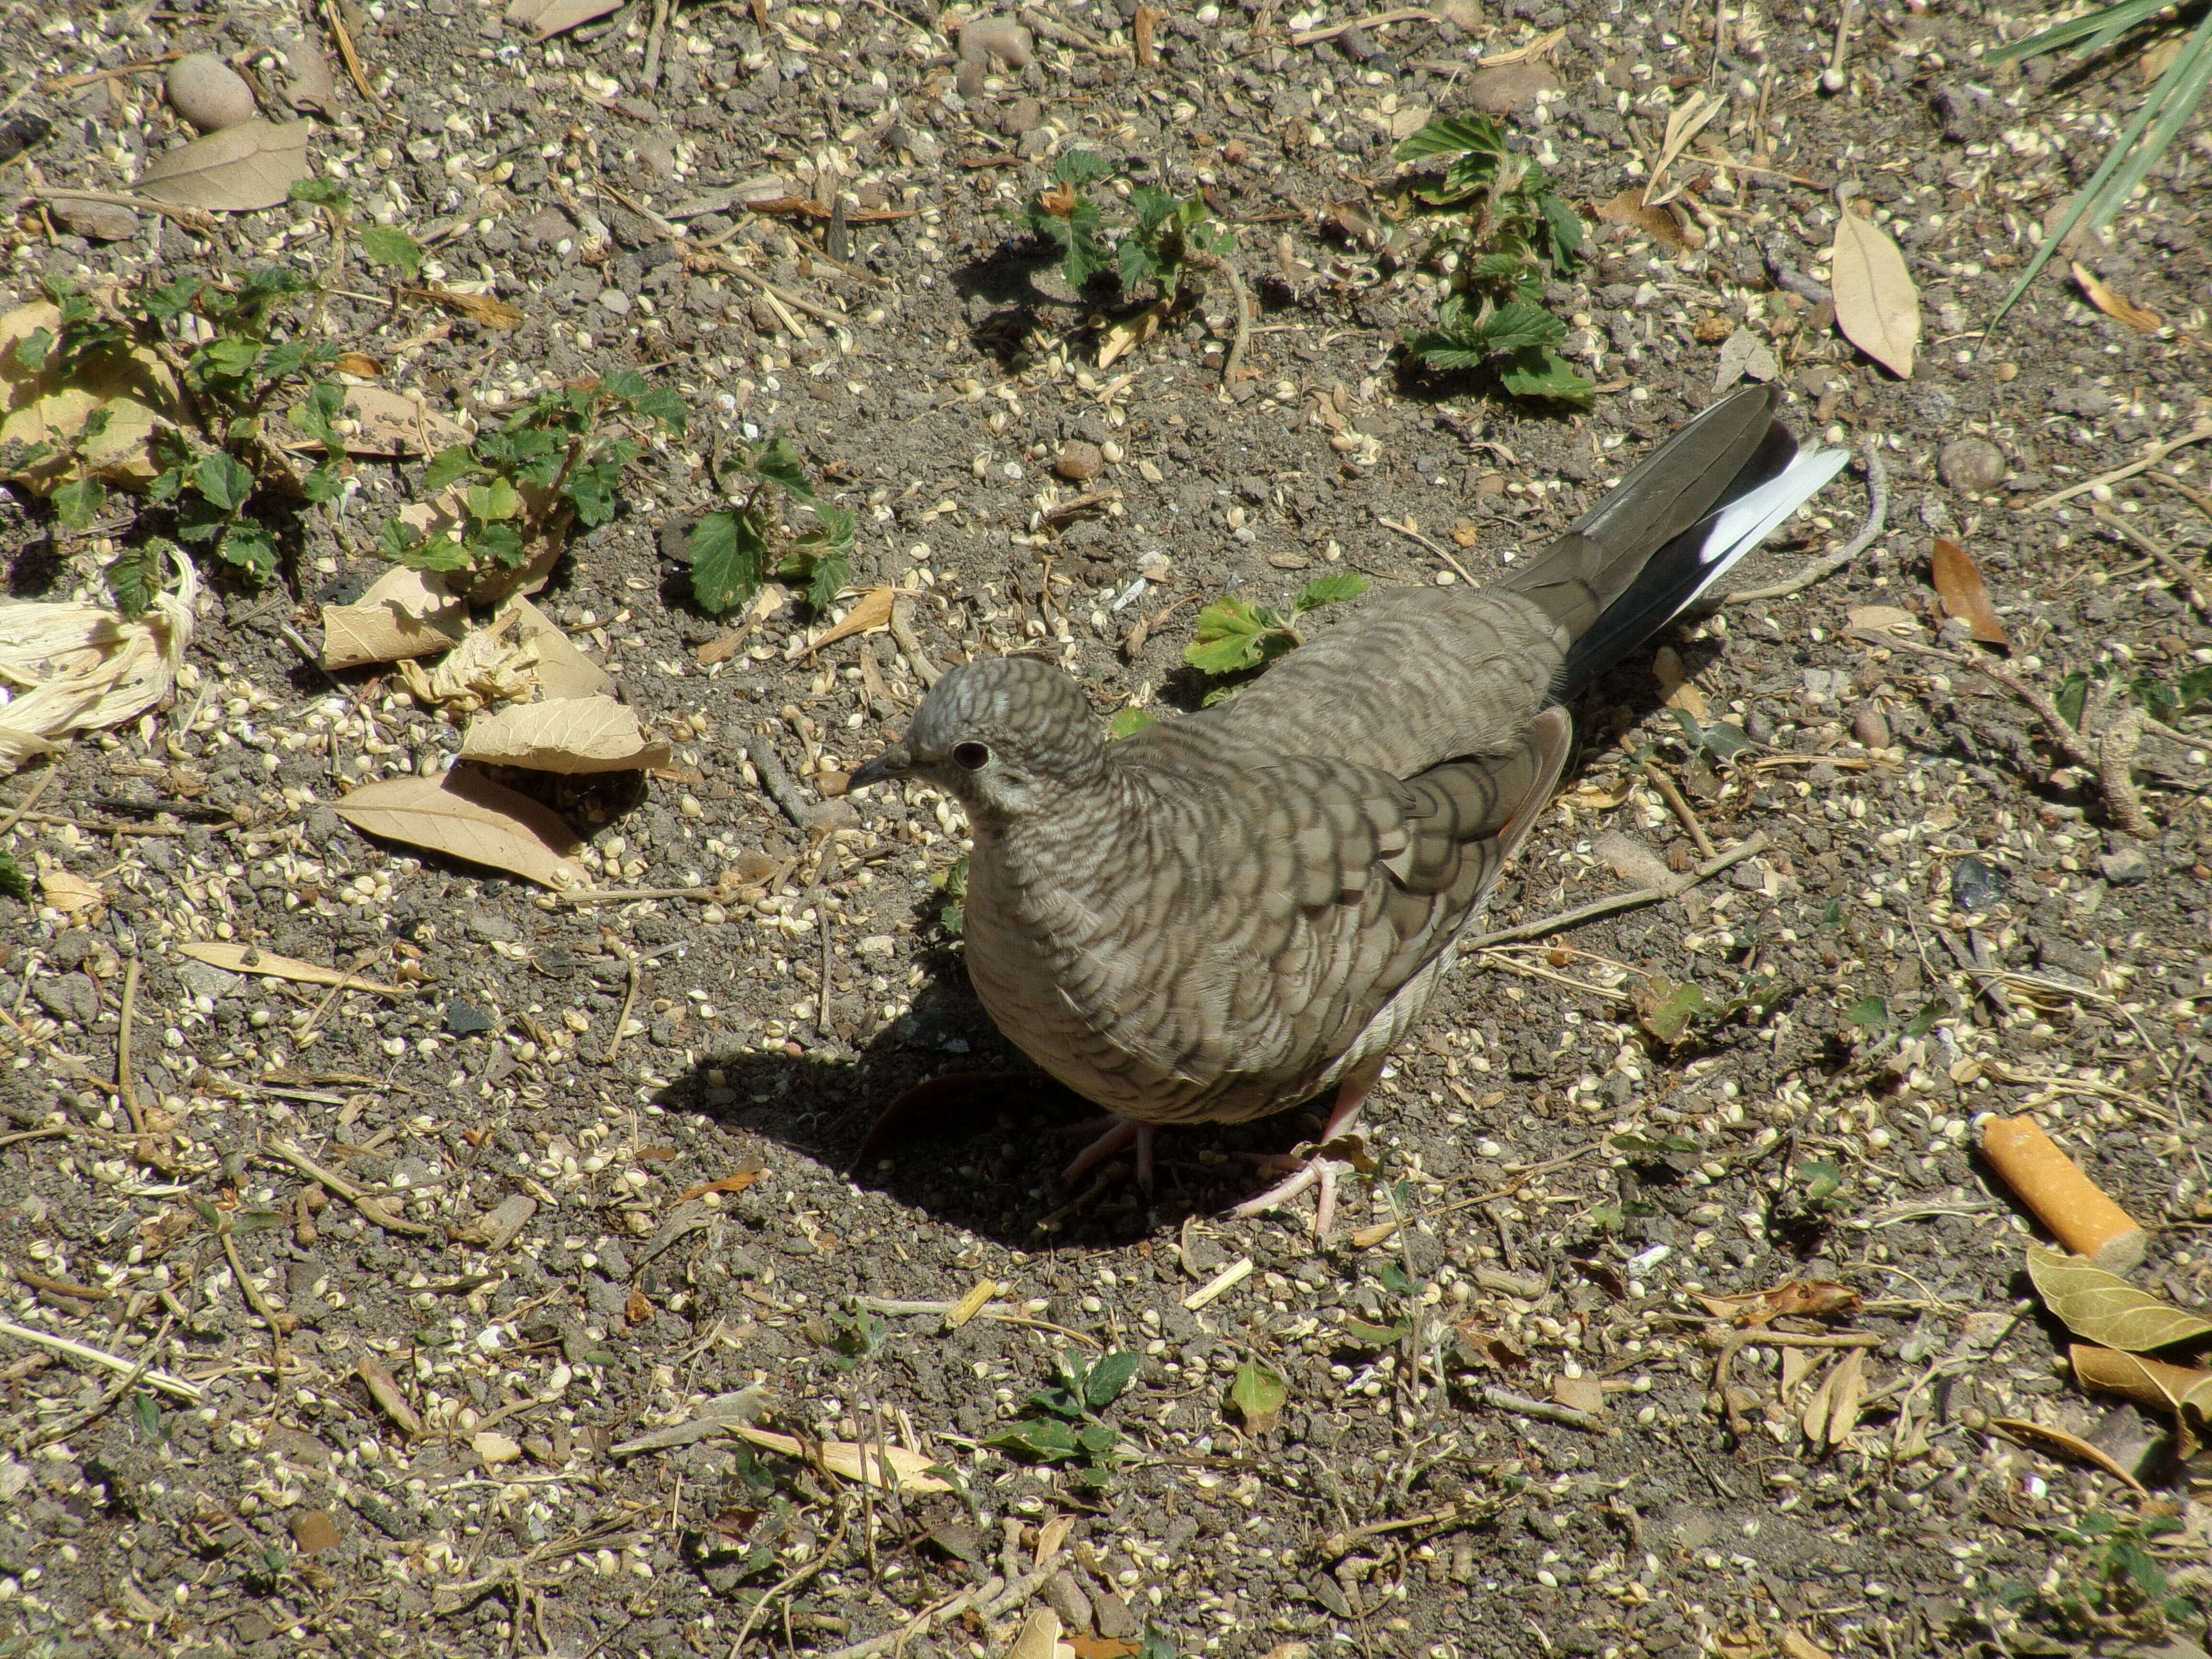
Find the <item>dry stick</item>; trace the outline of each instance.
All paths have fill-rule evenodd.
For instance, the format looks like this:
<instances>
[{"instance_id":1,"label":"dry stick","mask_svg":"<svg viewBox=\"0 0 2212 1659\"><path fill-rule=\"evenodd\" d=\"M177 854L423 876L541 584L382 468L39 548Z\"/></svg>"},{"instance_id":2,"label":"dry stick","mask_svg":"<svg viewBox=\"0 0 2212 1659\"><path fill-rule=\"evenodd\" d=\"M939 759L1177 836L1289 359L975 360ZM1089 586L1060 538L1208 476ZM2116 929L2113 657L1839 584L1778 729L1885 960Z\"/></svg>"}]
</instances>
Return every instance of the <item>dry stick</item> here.
<instances>
[{"instance_id":1,"label":"dry stick","mask_svg":"<svg viewBox=\"0 0 2212 1659\"><path fill-rule=\"evenodd\" d=\"M2150 470L2172 452L2212 437L2212 417L2199 417L2187 432L2174 439L2161 441L2148 446L2138 461L2040 498L2016 510L2027 513L2039 512L2103 486L2117 483Z\"/></svg>"},{"instance_id":2,"label":"dry stick","mask_svg":"<svg viewBox=\"0 0 2212 1659\"><path fill-rule=\"evenodd\" d=\"M0 1334L122 1374L139 1371L139 1363L51 1333L0 1319ZM142 1373L145 1385L197 1406L204 1395L199 1386L162 1370L147 1370Z\"/></svg>"},{"instance_id":3,"label":"dry stick","mask_svg":"<svg viewBox=\"0 0 2212 1659\"><path fill-rule=\"evenodd\" d=\"M692 899L708 902L722 896L714 886L695 886L586 890L540 895L556 904L589 905L673 899Z\"/></svg>"},{"instance_id":4,"label":"dry stick","mask_svg":"<svg viewBox=\"0 0 2212 1659\"><path fill-rule=\"evenodd\" d=\"M925 1608L900 1628L822 1656L820 1659L877 1659L877 1656L903 1649L906 1644L945 1620L960 1617L973 1608L986 1619L999 1616L1022 1604L1060 1571L1056 1561L1010 1581L995 1577L933 1608Z\"/></svg>"},{"instance_id":5,"label":"dry stick","mask_svg":"<svg viewBox=\"0 0 2212 1659\"><path fill-rule=\"evenodd\" d=\"M2154 481L2166 484L2182 495L2209 516L2212 516L2212 495L2197 489L2169 473L2154 471L2149 475Z\"/></svg>"},{"instance_id":6,"label":"dry stick","mask_svg":"<svg viewBox=\"0 0 2212 1659\"><path fill-rule=\"evenodd\" d=\"M1816 583L1846 566L1884 532L1888 503L1889 480L1879 453L1879 439L1870 436L1866 440L1863 452L1867 467L1869 504L1867 517L1859 532L1836 552L1808 562L1796 575L1766 587L1731 592L1721 603L1726 605L1773 599L1789 596Z\"/></svg>"},{"instance_id":7,"label":"dry stick","mask_svg":"<svg viewBox=\"0 0 2212 1659\"><path fill-rule=\"evenodd\" d=\"M1410 524L1391 520L1377 509L1376 514L1376 520L1385 527L1413 539L1445 562L1449 568L1471 586L1479 586L1458 560L1443 546L1414 529Z\"/></svg>"},{"instance_id":8,"label":"dry stick","mask_svg":"<svg viewBox=\"0 0 2212 1659\"><path fill-rule=\"evenodd\" d=\"M173 52L155 58L138 60L112 68L71 74L46 82L43 89L48 95L55 95L102 81L123 78L156 69L178 60L185 55L181 52Z\"/></svg>"},{"instance_id":9,"label":"dry stick","mask_svg":"<svg viewBox=\"0 0 2212 1659\"><path fill-rule=\"evenodd\" d=\"M672 0L654 0L643 65L642 88L648 94L655 88L659 79L665 33L670 19Z\"/></svg>"},{"instance_id":10,"label":"dry stick","mask_svg":"<svg viewBox=\"0 0 2212 1659\"><path fill-rule=\"evenodd\" d=\"M1395 23L1411 21L1434 21L1436 14L1425 8L1407 8L1293 34L1291 44L1301 47L1333 39L1354 30L1376 29Z\"/></svg>"},{"instance_id":11,"label":"dry stick","mask_svg":"<svg viewBox=\"0 0 2212 1659\"><path fill-rule=\"evenodd\" d=\"M770 739L757 733L746 733L742 745L759 779L764 793L801 829L811 834L823 829L828 806L808 804L784 769Z\"/></svg>"},{"instance_id":12,"label":"dry stick","mask_svg":"<svg viewBox=\"0 0 2212 1659\"><path fill-rule=\"evenodd\" d=\"M58 769L50 761L22 799L9 811L4 819L0 819L0 836L3 836L15 827L35 805L58 775Z\"/></svg>"},{"instance_id":13,"label":"dry stick","mask_svg":"<svg viewBox=\"0 0 2212 1659\"><path fill-rule=\"evenodd\" d=\"M1855 628L1844 630L1847 635L1865 643L1932 658L1979 674L2004 688L2031 710L2055 746L2069 763L2095 773L2117 827L2140 839L2156 839L2159 831L2144 810L2130 776L2124 772L2116 777L2107 773L2103 757L2093 752L2058 712L2048 696L2005 669L1899 636Z\"/></svg>"},{"instance_id":14,"label":"dry stick","mask_svg":"<svg viewBox=\"0 0 2212 1659\"><path fill-rule=\"evenodd\" d=\"M216 226L212 216L204 210L173 205L145 197L41 186L26 192L27 199L40 201L78 201L124 207L151 212L173 220L198 234L210 234Z\"/></svg>"},{"instance_id":15,"label":"dry stick","mask_svg":"<svg viewBox=\"0 0 2212 1659\"><path fill-rule=\"evenodd\" d=\"M1856 0L1844 0L1829 63L1820 77L1820 87L1831 94L1841 92L1847 83L1844 70L1848 47L1848 33L1856 19Z\"/></svg>"},{"instance_id":16,"label":"dry stick","mask_svg":"<svg viewBox=\"0 0 2212 1659\"><path fill-rule=\"evenodd\" d=\"M27 1443L33 1449L64 1441L97 1423L125 1395L139 1386L150 1368L153 1356L167 1340L173 1327L173 1317L165 1318L161 1327L131 1370L107 1389L95 1404L70 1419L43 1430Z\"/></svg>"},{"instance_id":17,"label":"dry stick","mask_svg":"<svg viewBox=\"0 0 2212 1659\"><path fill-rule=\"evenodd\" d=\"M151 1146L152 1138L138 1097L131 1061L136 994L142 969L142 959L133 957L127 964L119 1010L117 1067L117 1094L131 1118L136 1139L135 1152L141 1161L165 1170L172 1166Z\"/></svg>"},{"instance_id":18,"label":"dry stick","mask_svg":"<svg viewBox=\"0 0 2212 1659\"><path fill-rule=\"evenodd\" d=\"M1482 1401L1494 1408L1607 1436L1612 1436L1619 1432L1597 1416L1577 1409L1529 1398L1497 1387L1486 1387L1481 1393Z\"/></svg>"},{"instance_id":19,"label":"dry stick","mask_svg":"<svg viewBox=\"0 0 2212 1659\"><path fill-rule=\"evenodd\" d=\"M1729 850L1704 862L1668 882L1601 899L1574 909L1483 935L1462 948L1469 951L1509 942L1536 939L1624 910L1673 899L1713 875L1765 849L1769 843L1764 832L1759 830Z\"/></svg>"},{"instance_id":20,"label":"dry stick","mask_svg":"<svg viewBox=\"0 0 2212 1659\"><path fill-rule=\"evenodd\" d=\"M909 666L926 688L933 686L942 677L943 672L927 656L913 629L906 597L894 597L889 628L894 640Z\"/></svg>"},{"instance_id":21,"label":"dry stick","mask_svg":"<svg viewBox=\"0 0 2212 1659\"><path fill-rule=\"evenodd\" d=\"M376 1225L388 1231L424 1237L438 1237L441 1230L392 1215L374 1197L337 1174L318 1165L297 1147L283 1140L269 1140L263 1145L265 1151L351 1204Z\"/></svg>"},{"instance_id":22,"label":"dry stick","mask_svg":"<svg viewBox=\"0 0 2212 1659\"><path fill-rule=\"evenodd\" d=\"M738 1659L744 1644L763 1613L778 1598L785 1596L821 1571L836 1548L842 1544L848 1522L841 1504L837 1526L830 1540L813 1557L761 1596L753 1605L741 1626L730 1650L729 1659Z\"/></svg>"},{"instance_id":23,"label":"dry stick","mask_svg":"<svg viewBox=\"0 0 2212 1659\"><path fill-rule=\"evenodd\" d=\"M641 964L634 957L628 964L628 984L624 998L605 1059L605 1064L611 1066L615 1063L629 1018L635 1005L641 981Z\"/></svg>"},{"instance_id":24,"label":"dry stick","mask_svg":"<svg viewBox=\"0 0 2212 1659\"><path fill-rule=\"evenodd\" d=\"M1709 860L1716 855L1716 849L1697 814L1672 776L1654 762L1646 760L1643 769L1644 776L1660 793L1682 824L1700 853Z\"/></svg>"},{"instance_id":25,"label":"dry stick","mask_svg":"<svg viewBox=\"0 0 2212 1659\"><path fill-rule=\"evenodd\" d=\"M736 276L758 288L766 296L834 326L850 326L855 319L852 316L815 303L781 288L724 255L695 252L686 264Z\"/></svg>"},{"instance_id":26,"label":"dry stick","mask_svg":"<svg viewBox=\"0 0 2212 1659\"><path fill-rule=\"evenodd\" d=\"M344 23L337 0L324 0L323 10L326 23L339 48L341 57L357 90L367 102L381 112L383 106L370 85L354 42Z\"/></svg>"},{"instance_id":27,"label":"dry stick","mask_svg":"<svg viewBox=\"0 0 2212 1659\"><path fill-rule=\"evenodd\" d=\"M2117 514L2100 503L2092 507L2092 514L2102 525L2147 553L2180 588L2190 606L2206 620L2212 620L2212 604L2197 586L2195 578L2171 549L2128 524Z\"/></svg>"}]
</instances>

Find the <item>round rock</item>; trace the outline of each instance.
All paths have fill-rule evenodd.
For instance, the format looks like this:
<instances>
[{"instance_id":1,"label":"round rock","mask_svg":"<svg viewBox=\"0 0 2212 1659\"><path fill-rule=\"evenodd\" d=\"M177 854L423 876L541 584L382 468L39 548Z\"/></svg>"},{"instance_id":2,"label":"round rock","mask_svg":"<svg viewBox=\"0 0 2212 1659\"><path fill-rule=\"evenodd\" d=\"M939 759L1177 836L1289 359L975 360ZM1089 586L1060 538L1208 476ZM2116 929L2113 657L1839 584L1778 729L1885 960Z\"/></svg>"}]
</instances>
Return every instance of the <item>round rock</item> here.
<instances>
[{"instance_id":1,"label":"round rock","mask_svg":"<svg viewBox=\"0 0 2212 1659\"><path fill-rule=\"evenodd\" d=\"M1054 471L1063 479L1078 483L1087 483L1097 477L1103 471L1106 460L1099 446L1080 440L1072 440L1063 443L1054 463Z\"/></svg>"},{"instance_id":2,"label":"round rock","mask_svg":"<svg viewBox=\"0 0 2212 1659\"><path fill-rule=\"evenodd\" d=\"M254 119L258 112L252 90L244 80L213 53L189 53L170 66L165 82L169 102L183 118L205 134Z\"/></svg>"},{"instance_id":3,"label":"round rock","mask_svg":"<svg viewBox=\"0 0 2212 1659\"><path fill-rule=\"evenodd\" d=\"M1991 442L1978 437L1960 437L1950 441L1941 451L1938 460L1939 477L1948 488L1963 493L1981 494L1996 489L2002 483L2008 470L2004 456Z\"/></svg>"}]
</instances>

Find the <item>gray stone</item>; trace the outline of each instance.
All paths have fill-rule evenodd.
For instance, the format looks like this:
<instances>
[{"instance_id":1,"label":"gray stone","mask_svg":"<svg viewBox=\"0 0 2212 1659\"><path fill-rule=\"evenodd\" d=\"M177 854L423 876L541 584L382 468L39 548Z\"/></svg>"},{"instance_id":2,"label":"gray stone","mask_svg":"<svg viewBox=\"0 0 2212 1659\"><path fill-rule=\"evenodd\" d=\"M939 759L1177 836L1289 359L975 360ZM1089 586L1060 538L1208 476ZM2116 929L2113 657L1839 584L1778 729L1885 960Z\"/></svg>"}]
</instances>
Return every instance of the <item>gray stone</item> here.
<instances>
[{"instance_id":1,"label":"gray stone","mask_svg":"<svg viewBox=\"0 0 2212 1659\"><path fill-rule=\"evenodd\" d=\"M2100 858L2099 868L2105 879L2113 885L2130 884L2146 881L2152 873L2150 865L2142 848L2131 842L2122 842Z\"/></svg>"},{"instance_id":2,"label":"gray stone","mask_svg":"<svg viewBox=\"0 0 2212 1659\"><path fill-rule=\"evenodd\" d=\"M2008 470L2004 457L1996 446L1978 437L1963 437L1952 440L1941 452L1938 462L1939 475L1948 489L1966 493L1984 493L1996 489L2002 483Z\"/></svg>"}]
</instances>

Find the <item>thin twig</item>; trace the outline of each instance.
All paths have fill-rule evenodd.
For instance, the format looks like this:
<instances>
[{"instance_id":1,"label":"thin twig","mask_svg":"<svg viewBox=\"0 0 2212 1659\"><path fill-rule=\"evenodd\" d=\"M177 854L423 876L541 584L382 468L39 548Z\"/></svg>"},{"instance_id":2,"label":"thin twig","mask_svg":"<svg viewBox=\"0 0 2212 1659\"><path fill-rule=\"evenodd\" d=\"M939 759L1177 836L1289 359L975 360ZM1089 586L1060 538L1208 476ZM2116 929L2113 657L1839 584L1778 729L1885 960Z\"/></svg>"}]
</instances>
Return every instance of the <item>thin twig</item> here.
<instances>
[{"instance_id":1,"label":"thin twig","mask_svg":"<svg viewBox=\"0 0 2212 1659\"><path fill-rule=\"evenodd\" d=\"M1667 802L1703 856L1710 860L1716 855L1716 849L1700 820L1674 778L1655 762L1646 760L1643 774Z\"/></svg>"},{"instance_id":2,"label":"thin twig","mask_svg":"<svg viewBox=\"0 0 2212 1659\"><path fill-rule=\"evenodd\" d=\"M381 112L384 107L370 84L351 35L344 23L338 0L324 0L323 9L325 21L339 48L341 57L357 90L367 102Z\"/></svg>"},{"instance_id":3,"label":"thin twig","mask_svg":"<svg viewBox=\"0 0 2212 1659\"><path fill-rule=\"evenodd\" d=\"M0 1319L0 1334L119 1373L140 1373L145 1385L197 1406L204 1394L198 1385L160 1369L140 1371L139 1363L59 1335Z\"/></svg>"},{"instance_id":4,"label":"thin twig","mask_svg":"<svg viewBox=\"0 0 2212 1659\"><path fill-rule=\"evenodd\" d=\"M2156 839L2159 832L2143 808L2130 776L2112 777L2106 772L2103 757L2093 751L2058 711L2051 698L2005 668L1896 635L1855 628L1845 630L1847 635L1865 643L1931 658L1981 675L2009 691L2033 713L2065 761L2096 774L2116 827L2140 839Z\"/></svg>"},{"instance_id":5,"label":"thin twig","mask_svg":"<svg viewBox=\"0 0 2212 1659\"><path fill-rule=\"evenodd\" d=\"M2212 495L2168 473L2152 470L2149 475L2153 481L2165 484L2184 495L2208 516L2212 516Z\"/></svg>"},{"instance_id":6,"label":"thin twig","mask_svg":"<svg viewBox=\"0 0 2212 1659\"><path fill-rule=\"evenodd\" d=\"M629 963L628 981L625 995L605 1058L605 1063L610 1066L615 1063L629 1017L635 1005L641 982L641 964L634 957Z\"/></svg>"},{"instance_id":7,"label":"thin twig","mask_svg":"<svg viewBox=\"0 0 2212 1659\"><path fill-rule=\"evenodd\" d=\"M730 258L717 252L696 250L688 254L684 263L692 268L710 270L732 275L755 286L772 299L835 327L849 327L855 319L850 315L816 303L779 287Z\"/></svg>"},{"instance_id":8,"label":"thin twig","mask_svg":"<svg viewBox=\"0 0 2212 1659\"><path fill-rule=\"evenodd\" d=\"M35 805L58 775L58 767L50 761L22 799L10 809L4 818L0 820L0 836L3 836L15 827Z\"/></svg>"},{"instance_id":9,"label":"thin twig","mask_svg":"<svg viewBox=\"0 0 2212 1659\"><path fill-rule=\"evenodd\" d=\"M823 1656L823 1659L872 1659L902 1648L908 1643L927 1633L929 1629L975 1609L988 1620L1021 1606L1060 1570L1056 1560L1011 1581L995 1577L934 1607L924 1608L899 1628Z\"/></svg>"},{"instance_id":10,"label":"thin twig","mask_svg":"<svg viewBox=\"0 0 2212 1659\"><path fill-rule=\"evenodd\" d=\"M1888 477L1880 456L1879 439L1869 435L1864 446L1869 499L1868 515L1859 532L1836 552L1808 562L1796 574L1781 582L1764 587L1732 592L1721 602L1725 605L1774 599L1791 595L1825 579L1850 563L1884 532L1888 503Z\"/></svg>"},{"instance_id":11,"label":"thin twig","mask_svg":"<svg viewBox=\"0 0 2212 1659\"><path fill-rule=\"evenodd\" d=\"M908 665L926 688L934 686L944 672L927 656L913 629L906 598L895 595L889 625L891 635Z\"/></svg>"},{"instance_id":12,"label":"thin twig","mask_svg":"<svg viewBox=\"0 0 2212 1659\"><path fill-rule=\"evenodd\" d=\"M1385 527L1415 541L1440 558L1470 586L1480 586L1458 560L1441 544L1414 529L1410 523L1390 520L1379 510L1375 511L1377 521Z\"/></svg>"},{"instance_id":13,"label":"thin twig","mask_svg":"<svg viewBox=\"0 0 2212 1659\"><path fill-rule=\"evenodd\" d=\"M1594 1414L1552 1402L1542 1401L1494 1387L1485 1387L1480 1393L1484 1402L1497 1409L1607 1436L1617 1434L1618 1431Z\"/></svg>"},{"instance_id":14,"label":"thin twig","mask_svg":"<svg viewBox=\"0 0 2212 1659\"><path fill-rule=\"evenodd\" d=\"M645 54L641 82L643 91L649 94L657 86L660 77L661 62L672 6L672 0L654 0Z\"/></svg>"},{"instance_id":15,"label":"thin twig","mask_svg":"<svg viewBox=\"0 0 2212 1659\"><path fill-rule=\"evenodd\" d=\"M125 1396L140 1386L151 1365L153 1357L167 1340L173 1326L173 1317L165 1319L155 1338L149 1342L130 1372L109 1388L92 1407L58 1424L47 1427L27 1442L28 1450L63 1442L99 1421Z\"/></svg>"},{"instance_id":16,"label":"thin twig","mask_svg":"<svg viewBox=\"0 0 2212 1659\"><path fill-rule=\"evenodd\" d=\"M2039 512L2086 493L2148 471L2176 450L2212 438L2212 417L2199 417L2187 432L2174 439L2160 441L2147 446L2142 456L2136 462L2039 498L2016 510L2027 513Z\"/></svg>"},{"instance_id":17,"label":"thin twig","mask_svg":"<svg viewBox=\"0 0 2212 1659\"><path fill-rule=\"evenodd\" d=\"M674 899L690 899L710 902L723 896L716 887L709 886L580 890L543 895L555 903L580 906Z\"/></svg>"},{"instance_id":18,"label":"thin twig","mask_svg":"<svg viewBox=\"0 0 2212 1659\"><path fill-rule=\"evenodd\" d=\"M385 1230L424 1237L439 1237L441 1230L392 1215L374 1197L337 1174L318 1165L296 1146L282 1139L264 1142L264 1150L350 1203L374 1224Z\"/></svg>"},{"instance_id":19,"label":"thin twig","mask_svg":"<svg viewBox=\"0 0 2212 1659\"><path fill-rule=\"evenodd\" d=\"M1292 45L1302 47L1333 39L1354 30L1377 29L1398 22L1417 21L1434 21L1436 14L1425 8L1403 8L1346 22L1298 33L1291 37Z\"/></svg>"},{"instance_id":20,"label":"thin twig","mask_svg":"<svg viewBox=\"0 0 2212 1659\"><path fill-rule=\"evenodd\" d=\"M212 216L204 210L173 204L140 196L40 186L26 191L27 199L40 201L76 201L118 206L155 213L175 221L197 234L210 234L216 227Z\"/></svg>"},{"instance_id":21,"label":"thin twig","mask_svg":"<svg viewBox=\"0 0 2212 1659\"><path fill-rule=\"evenodd\" d=\"M2189 605L2202 617L2212 621L2212 605L2197 586L2195 577L2169 548L2130 525L2109 507L2100 503L2092 507L2092 513L2100 523L2147 553L2179 587Z\"/></svg>"},{"instance_id":22,"label":"thin twig","mask_svg":"<svg viewBox=\"0 0 2212 1659\"><path fill-rule=\"evenodd\" d=\"M1668 882L1595 901L1578 908L1490 933L1469 942L1463 949L1471 951L1508 942L1540 938L1620 912L1675 898L1705 879L1765 849L1769 843L1763 830Z\"/></svg>"},{"instance_id":23,"label":"thin twig","mask_svg":"<svg viewBox=\"0 0 2212 1659\"><path fill-rule=\"evenodd\" d=\"M763 1595L750 1609L735 1638L729 1653L729 1659L738 1659L745 1642L763 1613L780 1597L784 1597L820 1571L842 1542L848 1519L841 1504L836 1529L830 1540L809 1560Z\"/></svg>"},{"instance_id":24,"label":"thin twig","mask_svg":"<svg viewBox=\"0 0 2212 1659\"><path fill-rule=\"evenodd\" d=\"M1829 64L1821 74L1820 83L1823 90L1832 94L1842 92L1847 83L1844 68L1848 49L1849 33L1856 19L1857 0L1843 0Z\"/></svg>"},{"instance_id":25,"label":"thin twig","mask_svg":"<svg viewBox=\"0 0 2212 1659\"><path fill-rule=\"evenodd\" d=\"M783 767L770 739L757 733L746 733L742 745L759 779L763 792L801 829L813 834L823 829L828 805L808 803Z\"/></svg>"}]
</instances>

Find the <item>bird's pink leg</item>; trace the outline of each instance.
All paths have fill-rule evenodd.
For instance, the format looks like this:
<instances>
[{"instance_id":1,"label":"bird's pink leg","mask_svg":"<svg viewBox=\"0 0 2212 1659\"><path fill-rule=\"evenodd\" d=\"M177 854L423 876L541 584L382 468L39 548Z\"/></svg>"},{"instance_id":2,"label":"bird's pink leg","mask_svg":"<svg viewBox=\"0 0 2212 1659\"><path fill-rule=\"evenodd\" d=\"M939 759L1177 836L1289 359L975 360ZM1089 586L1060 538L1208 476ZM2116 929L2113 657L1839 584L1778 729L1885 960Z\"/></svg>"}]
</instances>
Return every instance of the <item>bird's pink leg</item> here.
<instances>
[{"instance_id":1,"label":"bird's pink leg","mask_svg":"<svg viewBox=\"0 0 2212 1659\"><path fill-rule=\"evenodd\" d=\"M1107 1159L1133 1145L1136 1152L1137 1178L1141 1188L1149 1194L1154 1185L1156 1127L1152 1125L1116 1116L1107 1131L1082 1151L1065 1169L1062 1178L1070 1183L1078 1181Z\"/></svg>"},{"instance_id":2,"label":"bird's pink leg","mask_svg":"<svg viewBox=\"0 0 2212 1659\"><path fill-rule=\"evenodd\" d=\"M1235 1206L1229 1214L1243 1218L1278 1208L1310 1186L1319 1185L1315 1228L1316 1241L1326 1243L1334 1219L1336 1186L1340 1172L1350 1165L1317 1154L1298 1162L1288 1178L1255 1197ZM1380 1075L1382 1062L1379 1057L1363 1065L1343 1079L1320 1139L1324 1146L1349 1132L1356 1123L1366 1097Z\"/></svg>"}]
</instances>

